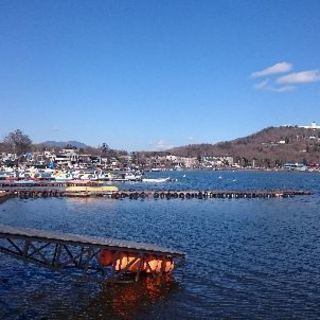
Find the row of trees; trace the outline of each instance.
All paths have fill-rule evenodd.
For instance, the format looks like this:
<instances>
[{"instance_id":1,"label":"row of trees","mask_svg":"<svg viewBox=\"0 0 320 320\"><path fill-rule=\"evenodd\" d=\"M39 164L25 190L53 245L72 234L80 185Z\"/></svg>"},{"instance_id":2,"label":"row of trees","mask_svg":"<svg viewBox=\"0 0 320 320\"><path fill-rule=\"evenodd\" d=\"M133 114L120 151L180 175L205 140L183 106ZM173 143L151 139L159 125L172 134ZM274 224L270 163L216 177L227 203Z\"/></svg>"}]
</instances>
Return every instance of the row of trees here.
<instances>
[{"instance_id":1,"label":"row of trees","mask_svg":"<svg viewBox=\"0 0 320 320\"><path fill-rule=\"evenodd\" d=\"M48 146L41 144L32 144L32 141L29 136L25 134L19 129L9 133L4 139L2 143L0 143L0 152L3 151L9 152L20 156L25 153L31 151L40 151L47 150ZM116 157L120 155L125 155L128 153L123 150L114 150L109 147L107 143L103 143L101 147L96 148L87 146L86 148L80 148L80 152L84 153L88 153L94 155L99 155L107 157ZM73 146L67 144L65 147L69 148Z\"/></svg>"}]
</instances>

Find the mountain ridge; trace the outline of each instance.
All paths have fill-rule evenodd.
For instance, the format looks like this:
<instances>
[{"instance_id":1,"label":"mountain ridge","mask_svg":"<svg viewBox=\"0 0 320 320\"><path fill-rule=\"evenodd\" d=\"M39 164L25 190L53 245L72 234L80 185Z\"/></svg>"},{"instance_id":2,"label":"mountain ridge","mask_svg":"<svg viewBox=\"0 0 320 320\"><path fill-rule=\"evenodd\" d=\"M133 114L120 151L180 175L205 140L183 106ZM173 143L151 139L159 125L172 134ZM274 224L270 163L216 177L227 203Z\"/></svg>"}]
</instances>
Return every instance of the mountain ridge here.
<instances>
[{"instance_id":1,"label":"mountain ridge","mask_svg":"<svg viewBox=\"0 0 320 320\"><path fill-rule=\"evenodd\" d=\"M50 140L48 141L43 142L39 143L41 144L52 147L58 147L62 148L68 145L70 145L79 148L86 148L91 146L87 145L86 144L75 140L63 141L58 141Z\"/></svg>"},{"instance_id":2,"label":"mountain ridge","mask_svg":"<svg viewBox=\"0 0 320 320\"><path fill-rule=\"evenodd\" d=\"M167 150L170 154L181 156L193 157L202 156L231 156L249 163L254 160L261 164L268 163L271 165L279 165L285 162L291 162L320 161L320 129L316 128L304 128L296 126L282 126L280 127L268 127L250 135L232 140L228 141L224 141L214 144L195 144L178 147Z\"/></svg>"}]
</instances>

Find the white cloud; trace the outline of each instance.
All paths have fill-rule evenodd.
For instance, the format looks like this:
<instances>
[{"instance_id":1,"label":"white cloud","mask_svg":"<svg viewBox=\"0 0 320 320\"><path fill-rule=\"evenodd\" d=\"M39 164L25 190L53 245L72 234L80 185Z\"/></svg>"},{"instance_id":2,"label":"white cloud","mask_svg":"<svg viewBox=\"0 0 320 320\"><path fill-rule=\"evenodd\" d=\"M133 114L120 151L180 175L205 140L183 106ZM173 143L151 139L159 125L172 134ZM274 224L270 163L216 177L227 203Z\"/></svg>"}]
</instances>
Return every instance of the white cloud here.
<instances>
[{"instance_id":1,"label":"white cloud","mask_svg":"<svg viewBox=\"0 0 320 320\"><path fill-rule=\"evenodd\" d=\"M307 83L320 81L320 71L318 70L308 70L306 71L291 73L287 75L280 77L276 80L276 83L281 84L292 84Z\"/></svg>"},{"instance_id":2,"label":"white cloud","mask_svg":"<svg viewBox=\"0 0 320 320\"><path fill-rule=\"evenodd\" d=\"M261 77L275 74L288 72L292 70L293 65L287 62L280 62L271 66L259 71L253 72L251 75L252 78L257 78Z\"/></svg>"}]
</instances>

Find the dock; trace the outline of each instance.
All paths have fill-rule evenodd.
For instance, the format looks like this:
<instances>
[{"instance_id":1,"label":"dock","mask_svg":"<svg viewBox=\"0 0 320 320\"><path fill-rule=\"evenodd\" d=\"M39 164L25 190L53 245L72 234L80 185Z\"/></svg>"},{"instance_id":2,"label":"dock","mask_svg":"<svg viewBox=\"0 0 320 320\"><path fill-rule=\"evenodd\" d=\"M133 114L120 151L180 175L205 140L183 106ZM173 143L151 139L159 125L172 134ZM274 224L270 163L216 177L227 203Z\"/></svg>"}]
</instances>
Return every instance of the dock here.
<instances>
[{"instance_id":1,"label":"dock","mask_svg":"<svg viewBox=\"0 0 320 320\"><path fill-rule=\"evenodd\" d=\"M15 227L0 224L0 251L1 253L10 255L18 259L45 267L55 271L60 271L71 268L86 274L99 274L109 281L121 281L123 277L129 274L134 276L134 281L138 281L140 274L147 270L147 273L154 277L159 277L166 271L164 267L160 270L153 267L152 262L157 261L166 262L170 261L172 266L171 271L173 267L177 267L184 258L185 254L181 252L157 246L156 245L109 238L41 230ZM104 255L112 253L112 258L108 264ZM123 262L126 257L126 263Z\"/></svg>"}]
</instances>

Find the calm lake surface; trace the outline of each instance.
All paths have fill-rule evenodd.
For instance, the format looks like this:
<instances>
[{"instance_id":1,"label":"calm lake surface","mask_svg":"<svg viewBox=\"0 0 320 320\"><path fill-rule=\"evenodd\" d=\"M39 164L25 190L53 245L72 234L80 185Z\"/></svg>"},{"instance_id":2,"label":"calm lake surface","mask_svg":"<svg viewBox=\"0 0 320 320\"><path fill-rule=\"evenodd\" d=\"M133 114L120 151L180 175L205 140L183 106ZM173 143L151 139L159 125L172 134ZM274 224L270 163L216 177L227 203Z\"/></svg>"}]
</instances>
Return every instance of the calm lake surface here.
<instances>
[{"instance_id":1,"label":"calm lake surface","mask_svg":"<svg viewBox=\"0 0 320 320\"><path fill-rule=\"evenodd\" d=\"M149 176L173 177L179 181L159 186L136 183L118 185L123 189L165 188L170 189L214 189L237 190L301 189L313 192L313 195L284 199L230 199L184 200L178 199L158 200L68 199L49 198L43 199L11 199L0 205L0 223L10 225L109 237L153 243L185 252L187 256L185 264L162 287L148 280L135 284L121 285L107 285L92 279L87 279L67 273L55 273L0 254L0 319L203 319L315 319L320 317L320 173L221 172L178 172L154 173Z\"/></svg>"}]
</instances>

